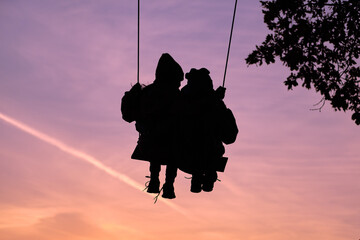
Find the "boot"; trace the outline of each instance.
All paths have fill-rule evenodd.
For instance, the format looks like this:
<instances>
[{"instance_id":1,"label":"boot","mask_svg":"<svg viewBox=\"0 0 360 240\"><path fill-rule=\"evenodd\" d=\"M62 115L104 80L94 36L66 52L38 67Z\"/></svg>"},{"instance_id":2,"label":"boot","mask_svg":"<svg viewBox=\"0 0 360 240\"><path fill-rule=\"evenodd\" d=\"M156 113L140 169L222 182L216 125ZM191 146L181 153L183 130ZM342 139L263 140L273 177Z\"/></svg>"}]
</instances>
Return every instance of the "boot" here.
<instances>
[{"instance_id":1,"label":"boot","mask_svg":"<svg viewBox=\"0 0 360 240\"><path fill-rule=\"evenodd\" d=\"M160 193L159 186L160 186L159 175L161 167L160 164L158 164L150 163L150 180L148 185L147 186L147 192L150 193Z\"/></svg>"},{"instance_id":2,"label":"boot","mask_svg":"<svg viewBox=\"0 0 360 240\"><path fill-rule=\"evenodd\" d=\"M176 198L174 190L174 187L172 183L165 183L163 186L163 192L162 196L163 198L172 199Z\"/></svg>"},{"instance_id":3,"label":"boot","mask_svg":"<svg viewBox=\"0 0 360 240\"><path fill-rule=\"evenodd\" d=\"M147 192L150 193L158 193L160 192L159 188L160 184L160 182L158 178L151 178L148 185Z\"/></svg>"},{"instance_id":4,"label":"boot","mask_svg":"<svg viewBox=\"0 0 360 240\"><path fill-rule=\"evenodd\" d=\"M193 174L192 176L191 183L191 187L190 191L194 193L198 193L201 192L202 188L202 175L200 174Z\"/></svg>"},{"instance_id":5,"label":"boot","mask_svg":"<svg viewBox=\"0 0 360 240\"><path fill-rule=\"evenodd\" d=\"M162 197L165 198L172 199L176 198L174 190L174 182L177 175L177 168L173 166L169 165L166 168L166 172L165 183L163 186L163 192Z\"/></svg>"},{"instance_id":6,"label":"boot","mask_svg":"<svg viewBox=\"0 0 360 240\"><path fill-rule=\"evenodd\" d=\"M204 178L202 189L202 190L206 192L210 192L212 191L214 187L214 183L216 182L217 178L217 172L215 171L211 171L213 172L209 172L205 173Z\"/></svg>"}]
</instances>

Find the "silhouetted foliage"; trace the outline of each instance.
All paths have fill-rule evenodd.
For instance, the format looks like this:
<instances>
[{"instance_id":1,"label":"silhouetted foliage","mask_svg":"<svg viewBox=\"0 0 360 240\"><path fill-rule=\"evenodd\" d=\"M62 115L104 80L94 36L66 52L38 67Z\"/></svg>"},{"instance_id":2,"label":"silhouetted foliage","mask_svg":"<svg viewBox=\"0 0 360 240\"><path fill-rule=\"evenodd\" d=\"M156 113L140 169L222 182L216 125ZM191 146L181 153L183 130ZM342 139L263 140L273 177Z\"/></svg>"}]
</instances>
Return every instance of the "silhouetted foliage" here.
<instances>
[{"instance_id":1,"label":"silhouetted foliage","mask_svg":"<svg viewBox=\"0 0 360 240\"><path fill-rule=\"evenodd\" d=\"M290 67L291 72L284 84L290 89L297 86L299 81L308 89L313 88L323 96L320 103L324 104L327 99L335 110L349 110L353 112L352 117L356 124L360 125L360 100L359 96L360 90L360 70L359 65L360 43L360 0L354 0L271 0L267 1L260 1L263 7L264 21L272 33L267 35L265 41L245 59L248 65L255 64L260 65L274 63L277 56L285 66Z\"/></svg>"}]
</instances>

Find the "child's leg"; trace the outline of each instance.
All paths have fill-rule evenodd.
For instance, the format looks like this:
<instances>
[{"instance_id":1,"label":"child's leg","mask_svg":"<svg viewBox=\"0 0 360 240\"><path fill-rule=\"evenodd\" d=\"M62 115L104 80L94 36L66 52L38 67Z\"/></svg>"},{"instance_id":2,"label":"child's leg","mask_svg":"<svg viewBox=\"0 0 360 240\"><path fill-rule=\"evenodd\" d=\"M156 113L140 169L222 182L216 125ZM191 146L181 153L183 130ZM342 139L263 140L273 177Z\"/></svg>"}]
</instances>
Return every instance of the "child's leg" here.
<instances>
[{"instance_id":1,"label":"child's leg","mask_svg":"<svg viewBox=\"0 0 360 240\"><path fill-rule=\"evenodd\" d=\"M191 187L190 191L194 193L198 193L201 192L203 179L203 173L199 171L197 171L192 174L191 185Z\"/></svg>"},{"instance_id":2,"label":"child's leg","mask_svg":"<svg viewBox=\"0 0 360 240\"><path fill-rule=\"evenodd\" d=\"M158 163L150 162L150 168L149 166L150 176L152 178L157 179L159 178L159 174L161 169L161 165Z\"/></svg>"},{"instance_id":3,"label":"child's leg","mask_svg":"<svg viewBox=\"0 0 360 240\"><path fill-rule=\"evenodd\" d=\"M213 190L214 184L216 181L218 176L216 171L214 170L209 170L205 172L204 179L203 183L202 190L206 192L211 192Z\"/></svg>"},{"instance_id":4,"label":"child's leg","mask_svg":"<svg viewBox=\"0 0 360 240\"><path fill-rule=\"evenodd\" d=\"M173 184L177 175L177 167L170 165L169 164L166 168L166 174L165 183Z\"/></svg>"},{"instance_id":5,"label":"child's leg","mask_svg":"<svg viewBox=\"0 0 360 240\"><path fill-rule=\"evenodd\" d=\"M157 193L161 192L159 190L160 183L159 178L159 174L161 169L161 165L157 163L150 162L150 169L149 167L150 173L150 181L148 187L147 192L152 193Z\"/></svg>"},{"instance_id":6,"label":"child's leg","mask_svg":"<svg viewBox=\"0 0 360 240\"><path fill-rule=\"evenodd\" d=\"M162 197L172 199L176 197L175 195L174 188L174 182L177 175L177 168L171 165L168 165L166 168L165 184L163 186L163 193Z\"/></svg>"}]
</instances>

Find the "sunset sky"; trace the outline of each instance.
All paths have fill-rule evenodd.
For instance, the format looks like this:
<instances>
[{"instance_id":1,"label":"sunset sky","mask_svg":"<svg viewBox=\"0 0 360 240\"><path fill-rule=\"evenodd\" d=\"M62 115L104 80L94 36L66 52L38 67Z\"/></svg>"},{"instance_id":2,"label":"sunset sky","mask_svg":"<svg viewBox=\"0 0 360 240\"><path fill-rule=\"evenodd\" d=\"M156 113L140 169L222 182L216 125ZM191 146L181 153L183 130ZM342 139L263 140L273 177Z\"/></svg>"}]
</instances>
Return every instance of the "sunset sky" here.
<instances>
[{"instance_id":1,"label":"sunset sky","mask_svg":"<svg viewBox=\"0 0 360 240\"><path fill-rule=\"evenodd\" d=\"M316 91L297 88L290 92L283 83L290 71L279 62L268 66L247 66L244 59L263 40L268 31L264 23L259 0L239 0L227 75L225 102L235 115L239 129L238 139L235 143L226 147L226 156L230 158L225 172L219 174L219 179L212 193L191 193L189 175L179 172L175 185L176 199L153 201L154 196L143 191L149 163L129 159L139 137L133 125L122 120L120 110L120 97L136 83L137 29L137 0L63 0L0 0L0 240L117 240L121 239L142 240L183 239L308 240L358 240L360 236L360 129L351 119L351 113L335 112L327 102L322 111L310 111L322 98ZM234 4L234 0L152 0L141 2L141 19L140 81L144 84L152 83L158 58L165 52L169 52L187 73L191 68L208 67L215 86L221 86Z\"/></svg>"}]
</instances>

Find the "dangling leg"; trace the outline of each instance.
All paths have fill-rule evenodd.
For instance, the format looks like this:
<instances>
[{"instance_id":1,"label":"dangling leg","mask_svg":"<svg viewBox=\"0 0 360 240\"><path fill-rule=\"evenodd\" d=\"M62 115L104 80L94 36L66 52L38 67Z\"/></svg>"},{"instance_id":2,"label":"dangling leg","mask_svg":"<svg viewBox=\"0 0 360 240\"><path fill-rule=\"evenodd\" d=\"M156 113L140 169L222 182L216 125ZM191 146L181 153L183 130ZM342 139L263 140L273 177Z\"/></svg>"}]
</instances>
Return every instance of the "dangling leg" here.
<instances>
[{"instance_id":1,"label":"dangling leg","mask_svg":"<svg viewBox=\"0 0 360 240\"><path fill-rule=\"evenodd\" d=\"M165 198L172 199L176 197L175 195L174 188L174 182L177 175L177 167L169 165L166 168L165 184L163 186L163 192L162 197Z\"/></svg>"},{"instance_id":2,"label":"dangling leg","mask_svg":"<svg viewBox=\"0 0 360 240\"><path fill-rule=\"evenodd\" d=\"M216 171L214 170L207 170L204 175L204 180L202 188L202 190L206 192L210 192L212 191L214 187L214 183L216 182L218 176Z\"/></svg>"},{"instance_id":3,"label":"dangling leg","mask_svg":"<svg viewBox=\"0 0 360 240\"><path fill-rule=\"evenodd\" d=\"M201 192L202 183L203 179L203 173L200 171L196 171L192 174L191 183L191 187L190 191L194 193L198 193Z\"/></svg>"},{"instance_id":4,"label":"dangling leg","mask_svg":"<svg viewBox=\"0 0 360 240\"><path fill-rule=\"evenodd\" d=\"M158 163L150 162L150 169L149 167L150 173L150 180L147 191L149 193L157 193L161 192L159 190L160 183L159 178L159 174L161 169L161 165Z\"/></svg>"}]
</instances>

